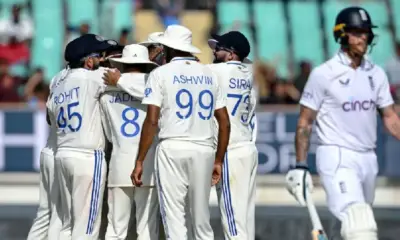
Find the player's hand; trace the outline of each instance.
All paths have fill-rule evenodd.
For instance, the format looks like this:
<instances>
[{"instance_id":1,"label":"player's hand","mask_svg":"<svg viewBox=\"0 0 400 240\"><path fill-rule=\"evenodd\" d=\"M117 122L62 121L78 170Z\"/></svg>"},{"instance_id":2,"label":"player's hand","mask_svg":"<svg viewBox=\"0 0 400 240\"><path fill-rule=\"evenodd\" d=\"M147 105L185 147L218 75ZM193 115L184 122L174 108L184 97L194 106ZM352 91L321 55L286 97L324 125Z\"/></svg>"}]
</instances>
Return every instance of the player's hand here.
<instances>
[{"instance_id":1,"label":"player's hand","mask_svg":"<svg viewBox=\"0 0 400 240\"><path fill-rule=\"evenodd\" d=\"M131 180L133 184L134 185L138 187L139 187L143 184L142 179L143 167L143 163L137 161L134 169L131 174Z\"/></svg>"},{"instance_id":2,"label":"player's hand","mask_svg":"<svg viewBox=\"0 0 400 240\"><path fill-rule=\"evenodd\" d=\"M305 206L306 204L304 193L305 195L306 189L311 193L313 190L313 184L311 176L307 167L296 167L295 169L289 170L289 171L286 176L287 190L293 195L300 205Z\"/></svg>"},{"instance_id":3,"label":"player's hand","mask_svg":"<svg viewBox=\"0 0 400 240\"><path fill-rule=\"evenodd\" d=\"M215 163L214 166L212 176L212 186L216 185L220 180L221 179L222 171L222 164L220 163Z\"/></svg>"},{"instance_id":4,"label":"player's hand","mask_svg":"<svg viewBox=\"0 0 400 240\"><path fill-rule=\"evenodd\" d=\"M104 84L112 86L116 86L118 81L121 76L121 74L119 70L117 69L110 69L105 72L103 76Z\"/></svg>"}]
</instances>

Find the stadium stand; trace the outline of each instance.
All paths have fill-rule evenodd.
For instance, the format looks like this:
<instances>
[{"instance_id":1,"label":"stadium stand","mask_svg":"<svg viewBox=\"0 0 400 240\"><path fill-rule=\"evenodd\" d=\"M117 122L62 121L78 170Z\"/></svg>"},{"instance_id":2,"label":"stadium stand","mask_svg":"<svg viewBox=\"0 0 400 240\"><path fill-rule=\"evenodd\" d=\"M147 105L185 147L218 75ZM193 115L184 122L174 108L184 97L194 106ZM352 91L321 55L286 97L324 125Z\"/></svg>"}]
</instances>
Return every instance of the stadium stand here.
<instances>
[{"instance_id":1,"label":"stadium stand","mask_svg":"<svg viewBox=\"0 0 400 240\"><path fill-rule=\"evenodd\" d=\"M101 6L101 16L105 16L101 22L108 25L108 29L103 29L102 33L109 38L117 38L120 33L123 29L133 29L134 17L131 13L134 13L134 4L129 0L116 1L112 0L104 0Z\"/></svg>"},{"instance_id":2,"label":"stadium stand","mask_svg":"<svg viewBox=\"0 0 400 240\"><path fill-rule=\"evenodd\" d=\"M292 32L293 43L294 53L294 61L299 62L306 59L308 60L315 66L323 62L323 48L321 34L320 21L320 17L318 8L316 2L289 2L289 17L290 29ZM306 12L308 14L303 14Z\"/></svg>"},{"instance_id":3,"label":"stadium stand","mask_svg":"<svg viewBox=\"0 0 400 240\"><path fill-rule=\"evenodd\" d=\"M278 1L270 2L266 2L256 1L254 5L255 22L257 30L256 36L259 44L259 57L264 60L267 60L277 67L277 74L283 77L287 77L288 73L287 67L288 59L287 23L284 14L284 10L282 2Z\"/></svg>"},{"instance_id":4,"label":"stadium stand","mask_svg":"<svg viewBox=\"0 0 400 240\"><path fill-rule=\"evenodd\" d=\"M67 0L67 7L68 25L76 27L85 22L90 25L91 32L99 34L98 26L99 20L98 15L99 17L98 10L98 0Z\"/></svg>"},{"instance_id":5,"label":"stadium stand","mask_svg":"<svg viewBox=\"0 0 400 240\"><path fill-rule=\"evenodd\" d=\"M300 1L296 0L286 1L273 0L269 1L217 0L215 9L217 21L213 21L213 12L208 10L185 10L180 15L181 23L192 29L195 44L199 46L203 53L198 56L202 62L211 62L212 54L207 45L210 29L217 29L214 22L219 25L219 34L236 29L242 32L249 38L253 51L248 58L255 60L259 60L276 68L277 75L289 80L296 75L295 66L301 61L308 60L315 66L324 61L326 57L330 57L338 50L338 44L334 41L332 30L337 13L343 8L353 5L358 4L364 7L370 12L375 24L380 27L374 31L378 36L371 54L373 60L382 66L394 55L394 38L390 28L391 24L395 27L397 36L400 36L400 15L395 13L400 12L400 0L388 0L342 1L336 0L314 1ZM35 33L31 48L31 61L28 69L23 65L11 65L12 72L22 75L37 67L44 68L47 82L63 65L63 51L65 44L64 40L67 36L65 29L66 24L76 28L83 23L89 23L91 32L100 34L107 38L118 39L123 29L132 29L132 42L145 40L150 32L162 31L164 27L157 12L148 1L142 1L147 9L134 9L139 1L125 0L54 0L50 1L40 0L0 0L0 20L10 18L10 9L13 4L31 5L32 8L26 7L22 8L21 16L31 16L35 24ZM388 8L392 11L393 20L389 16Z\"/></svg>"},{"instance_id":6,"label":"stadium stand","mask_svg":"<svg viewBox=\"0 0 400 240\"><path fill-rule=\"evenodd\" d=\"M64 30L62 0L53 0L49 1L45 0L35 0L32 7L35 26L35 36L33 40L32 46L31 67L35 68L40 67L45 69L45 78L49 80L58 72L59 72L62 65L63 52Z\"/></svg>"},{"instance_id":7,"label":"stadium stand","mask_svg":"<svg viewBox=\"0 0 400 240\"><path fill-rule=\"evenodd\" d=\"M373 20L374 24L379 27L373 31L378 35L374 42L377 44L372 48L371 56L372 58L377 64L384 65L389 58L393 55L393 43L391 34L387 28L389 23L387 9L385 5L384 1L368 1L358 4L354 4L364 7L370 14ZM335 17L340 10L344 8L349 6L349 2L329 1L323 5L324 14L325 18L325 32L327 37L328 43L328 51L330 56L337 51L338 47L333 38L333 34L332 30L334 26Z\"/></svg>"},{"instance_id":8,"label":"stadium stand","mask_svg":"<svg viewBox=\"0 0 400 240\"><path fill-rule=\"evenodd\" d=\"M242 32L249 40L252 48L254 47L254 41L253 43L249 25L250 23L249 8L248 4L244 1L220 1L217 6L218 20L220 27L220 33L223 33L234 30ZM254 53L250 53L249 58L253 60Z\"/></svg>"},{"instance_id":9,"label":"stadium stand","mask_svg":"<svg viewBox=\"0 0 400 240\"><path fill-rule=\"evenodd\" d=\"M199 48L203 52L197 56L203 63L208 63L212 61L212 53L209 47L207 42L208 38L208 34L212 26L212 17L213 17L211 13L207 11L188 11L183 13L181 17L182 24L186 26L190 29L192 29L193 39L193 44ZM200 25L197 23L203 23Z\"/></svg>"},{"instance_id":10,"label":"stadium stand","mask_svg":"<svg viewBox=\"0 0 400 240\"><path fill-rule=\"evenodd\" d=\"M342 9L348 6L349 6L349 4L345 2L333 1L329 1L323 4L323 13L325 20L325 33L328 45L328 55L329 57L333 55L338 49L338 45L335 41L333 37L333 29L335 24L336 16L341 10Z\"/></svg>"},{"instance_id":11,"label":"stadium stand","mask_svg":"<svg viewBox=\"0 0 400 240\"><path fill-rule=\"evenodd\" d=\"M376 43L372 50L371 55L373 59L377 64L384 65L389 58L393 56L394 50L394 46L392 42L392 36L388 28L389 24L388 11L384 1L378 1L374 2L364 2L360 5L363 7L369 12L373 20L373 23L378 26L378 29L373 30L377 36L375 41Z\"/></svg>"},{"instance_id":12,"label":"stadium stand","mask_svg":"<svg viewBox=\"0 0 400 240\"><path fill-rule=\"evenodd\" d=\"M396 38L400 38L400 14L397 13L400 13L400 1L396 0L390 0L390 6L392 10L394 21L394 25L396 32Z\"/></svg>"}]
</instances>

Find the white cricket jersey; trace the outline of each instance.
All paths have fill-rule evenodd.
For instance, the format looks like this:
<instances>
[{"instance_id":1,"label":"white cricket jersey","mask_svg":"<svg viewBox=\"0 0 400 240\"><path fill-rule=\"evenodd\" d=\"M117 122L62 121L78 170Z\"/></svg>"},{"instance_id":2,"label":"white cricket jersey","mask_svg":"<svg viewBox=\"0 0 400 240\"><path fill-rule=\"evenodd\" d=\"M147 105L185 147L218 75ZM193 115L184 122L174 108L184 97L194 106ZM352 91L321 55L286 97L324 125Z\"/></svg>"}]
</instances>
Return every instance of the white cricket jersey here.
<instances>
[{"instance_id":1,"label":"white cricket jersey","mask_svg":"<svg viewBox=\"0 0 400 240\"><path fill-rule=\"evenodd\" d=\"M64 150L69 149L83 151L92 151L95 149L104 149L105 141L101 122L99 98L101 93L105 91L106 87L103 83L102 77L106 69L103 68L93 71L80 68L78 69L69 69L65 77L59 80L57 83L53 84L53 88L50 96L51 100L47 102L47 106L50 111L50 118L57 128L57 144L58 150Z\"/></svg>"},{"instance_id":2,"label":"white cricket jersey","mask_svg":"<svg viewBox=\"0 0 400 240\"><path fill-rule=\"evenodd\" d=\"M170 63L157 68L151 72L146 85L145 96L142 103L157 106L161 108L160 112L159 127L160 131L159 135L160 141L167 139L174 139L194 142L210 146L213 146L214 131L213 120L215 110L226 106L226 100L219 86L217 77L209 67L198 62L193 58L173 58Z\"/></svg>"},{"instance_id":3,"label":"white cricket jersey","mask_svg":"<svg viewBox=\"0 0 400 240\"><path fill-rule=\"evenodd\" d=\"M135 159L135 155L137 151L137 147L139 143L142 124L146 116L147 106L141 103L144 95L145 79L145 74L137 73L126 73L121 76L119 81L128 79L139 89L144 89L139 93L137 90L138 95L132 96L126 92L117 89L112 91L105 92L101 97L101 104L103 123L104 128L107 138L113 145L112 155L116 154L121 155L129 155L133 162Z\"/></svg>"},{"instance_id":4,"label":"white cricket jersey","mask_svg":"<svg viewBox=\"0 0 400 240\"><path fill-rule=\"evenodd\" d=\"M218 77L218 82L227 99L227 111L228 109L231 125L231 132L230 136L229 147L237 146L243 143L247 143L252 141L253 135L252 129L249 125L256 106L256 95L253 86L253 74L251 68L238 61L230 61L228 62L208 65ZM214 125L218 128L218 122Z\"/></svg>"},{"instance_id":5,"label":"white cricket jersey","mask_svg":"<svg viewBox=\"0 0 400 240\"><path fill-rule=\"evenodd\" d=\"M350 60L345 53L339 51L334 57L316 68L311 72L300 101L300 104L312 109L318 111L316 119L317 134L320 145L335 145L351 149L357 151L365 151L372 150L376 147L377 129L377 108L384 108L394 103L390 93L388 80L386 75L382 68L374 64L366 57L361 66L356 69L350 67Z\"/></svg>"}]
</instances>

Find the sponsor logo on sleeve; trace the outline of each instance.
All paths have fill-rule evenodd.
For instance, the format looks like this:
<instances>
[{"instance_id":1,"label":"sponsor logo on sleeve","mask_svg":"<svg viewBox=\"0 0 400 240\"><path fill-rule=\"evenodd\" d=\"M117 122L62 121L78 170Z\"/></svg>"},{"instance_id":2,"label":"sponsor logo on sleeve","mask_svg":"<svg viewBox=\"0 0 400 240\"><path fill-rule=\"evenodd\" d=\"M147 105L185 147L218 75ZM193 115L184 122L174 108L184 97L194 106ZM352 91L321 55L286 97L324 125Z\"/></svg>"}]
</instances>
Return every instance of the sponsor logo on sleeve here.
<instances>
[{"instance_id":1,"label":"sponsor logo on sleeve","mask_svg":"<svg viewBox=\"0 0 400 240\"><path fill-rule=\"evenodd\" d=\"M146 88L144 93L145 95L145 97L147 97L152 93L152 89L150 88Z\"/></svg>"}]
</instances>

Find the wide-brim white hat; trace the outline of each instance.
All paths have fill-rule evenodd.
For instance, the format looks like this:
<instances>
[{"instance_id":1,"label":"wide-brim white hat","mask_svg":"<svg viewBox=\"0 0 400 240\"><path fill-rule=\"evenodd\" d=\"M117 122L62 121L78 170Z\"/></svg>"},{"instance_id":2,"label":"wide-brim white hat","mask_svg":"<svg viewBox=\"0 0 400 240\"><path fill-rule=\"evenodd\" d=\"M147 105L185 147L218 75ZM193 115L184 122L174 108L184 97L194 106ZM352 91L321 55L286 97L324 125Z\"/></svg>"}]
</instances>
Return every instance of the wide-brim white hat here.
<instances>
[{"instance_id":1,"label":"wide-brim white hat","mask_svg":"<svg viewBox=\"0 0 400 240\"><path fill-rule=\"evenodd\" d=\"M136 64L147 65L151 70L159 66L154 62L150 61L147 48L141 45L137 44L132 44L124 47L121 58L110 58L111 65L114 61L114 63L127 64Z\"/></svg>"},{"instance_id":2,"label":"wide-brim white hat","mask_svg":"<svg viewBox=\"0 0 400 240\"><path fill-rule=\"evenodd\" d=\"M154 41L154 37L155 37L163 35L163 32L154 32L150 34L149 33L148 39L145 41L138 43L140 45L147 47L154 44L158 44L156 43L158 42Z\"/></svg>"},{"instance_id":3,"label":"wide-brim white hat","mask_svg":"<svg viewBox=\"0 0 400 240\"><path fill-rule=\"evenodd\" d=\"M192 33L190 30L183 26L179 25L170 25L162 35L153 37L153 40L161 44L171 48L185 52L192 53L201 53L201 50L196 47L192 44Z\"/></svg>"},{"instance_id":4,"label":"wide-brim white hat","mask_svg":"<svg viewBox=\"0 0 400 240\"><path fill-rule=\"evenodd\" d=\"M209 47L213 50L215 49L217 44L218 44L218 41L214 39L208 39L208 43ZM251 60L247 58L246 57L243 61L243 63L250 64L254 63L251 61L253 60Z\"/></svg>"}]
</instances>

